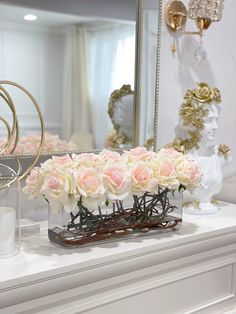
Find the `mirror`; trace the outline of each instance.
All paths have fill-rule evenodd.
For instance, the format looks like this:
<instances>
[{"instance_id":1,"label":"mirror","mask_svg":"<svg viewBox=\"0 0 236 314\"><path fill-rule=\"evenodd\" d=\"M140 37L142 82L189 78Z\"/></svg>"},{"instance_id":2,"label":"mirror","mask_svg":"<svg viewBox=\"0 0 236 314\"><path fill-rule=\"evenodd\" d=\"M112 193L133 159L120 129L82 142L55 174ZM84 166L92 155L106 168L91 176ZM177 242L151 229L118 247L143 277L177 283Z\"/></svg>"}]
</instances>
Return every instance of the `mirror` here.
<instances>
[{"instance_id":1,"label":"mirror","mask_svg":"<svg viewBox=\"0 0 236 314\"><path fill-rule=\"evenodd\" d=\"M0 79L18 82L33 94L37 101L43 114L46 130L45 143L43 152L47 154L70 151L89 151L98 150L109 146L108 138L113 129L113 125L108 112L109 99L112 92L128 83L133 91L135 87L135 59L136 31L136 10L141 2L133 0L108 3L102 8L104 2L96 0L84 1L56 1L52 4L46 4L42 1L25 0L17 1L9 0L5 3L0 0L0 22L1 26L0 45L1 58L0 63ZM6 87L11 95L17 111L20 130L20 139L14 154L19 156L35 154L39 143L40 124L36 117L36 112L26 96L12 87ZM133 106L128 128L132 130L131 140L128 147L134 146L134 134L138 128L133 113L137 109ZM7 120L11 122L11 114L1 99L1 113ZM7 132L3 126L0 126L0 144L4 142Z\"/></svg>"},{"instance_id":2,"label":"mirror","mask_svg":"<svg viewBox=\"0 0 236 314\"><path fill-rule=\"evenodd\" d=\"M54 67L55 72L52 78L51 63L46 63L43 68L38 66L38 60L43 61L36 57L33 82L35 87L31 92L37 96L43 91L50 101L48 105L43 107L43 114L48 114L51 119L46 120L46 126L50 126L47 130L51 133L57 133L59 129L69 130L75 126L88 127L87 120L92 114L93 122L92 126L99 141L91 148L91 137L83 135L82 140L85 146L72 152L98 151L103 148L112 146L103 145L109 139L108 135L115 129L109 114L109 105L111 94L114 90L120 89L124 84L124 80L131 82L130 86L133 93L133 105L128 106L133 112L129 117L133 118L132 125L125 128L132 132L133 139L130 146L146 145L150 149L156 149L158 115L159 105L160 49L162 26L162 1L148 0L108 1L106 7L99 7L99 0L86 1L87 5L86 10L78 10L81 0L64 2L59 0L56 14L55 3L50 2L44 3L44 14L49 14L44 21L50 24L52 19L52 13L55 18L55 22L64 18L62 25L50 27L37 27L34 23L34 33L50 28L59 38L64 37L63 44L68 30L73 30L76 23L86 21L84 26L90 29L94 48L99 41L94 31L98 29L103 31L107 30L108 24L114 26L109 28L114 29L119 25L119 29L135 30L135 58L127 65L126 59L120 58L125 67L116 68L116 72L112 71L117 88L110 88L109 94L103 84L111 84L111 79L106 76L101 80L103 73L110 68L110 58L105 47L93 50L93 57L102 57L107 62L107 66L101 69L98 64L99 73L96 72L95 62L90 63L94 66L91 70L90 76L93 80L93 92L92 96L97 105L93 112L87 111L83 120L79 112L72 112L67 104L60 110L59 105L49 107L54 95L62 105L62 90L55 88L62 77L58 75L62 70L62 63L59 67ZM29 134L30 125L37 129L37 122L34 118L35 113L32 113L32 107L26 109L26 103L21 94L22 102L16 105L18 109L23 108L21 120L27 125L25 135ZM46 56L53 56L52 60L58 64L58 59L62 61L62 56L65 51L60 49L60 45L56 44L57 49L47 51ZM28 153L17 155L24 170L31 162L34 155ZM37 0L24 0L18 1L8 0L8 3L31 7L35 4L39 7L41 2ZM42 162L54 155L62 155L72 151L63 147L64 151L44 152L38 162ZM14 169L15 161L15 156L7 156L3 157ZM38 55L38 38L33 36L32 39L35 44L31 48ZM16 53L10 48L11 62L16 67L15 59ZM63 117L63 122L49 124L54 117ZM23 80L29 77L22 67L20 73ZM50 84L44 85L43 79L47 76L51 77ZM73 25L66 28L61 35L61 31L68 22L73 21ZM23 29L19 28L19 32L24 35L25 29L30 24L24 24ZM72 86L71 76L66 82L68 88ZM92 18L94 5L97 9L96 12L97 16ZM108 124L101 123L101 116L105 117ZM134 38L125 41L129 47ZM78 89L75 89L73 96L78 97ZM30 60L27 54L21 58L25 60ZM52 137L52 141L59 142L56 134L56 139ZM47 41L54 44L49 35ZM119 149L128 149L122 144ZM12 11L16 6L8 6ZM128 47L121 41L122 47ZM132 65L134 73L129 70ZM124 79L119 75L124 73ZM104 14L111 18L104 18ZM15 38L11 37L11 44ZM114 76L117 71L119 76ZM17 10L25 10L18 7ZM57 13L63 10L63 14ZM44 97L41 101L44 105ZM73 116L73 122L69 117ZM51 143L47 139L45 143ZM85 14L83 18L79 15ZM13 69L12 74L16 75ZM22 40L22 45L26 43ZM86 80L82 80L83 85ZM71 97L67 97L68 102ZM15 76L11 77L16 80Z\"/></svg>"}]
</instances>

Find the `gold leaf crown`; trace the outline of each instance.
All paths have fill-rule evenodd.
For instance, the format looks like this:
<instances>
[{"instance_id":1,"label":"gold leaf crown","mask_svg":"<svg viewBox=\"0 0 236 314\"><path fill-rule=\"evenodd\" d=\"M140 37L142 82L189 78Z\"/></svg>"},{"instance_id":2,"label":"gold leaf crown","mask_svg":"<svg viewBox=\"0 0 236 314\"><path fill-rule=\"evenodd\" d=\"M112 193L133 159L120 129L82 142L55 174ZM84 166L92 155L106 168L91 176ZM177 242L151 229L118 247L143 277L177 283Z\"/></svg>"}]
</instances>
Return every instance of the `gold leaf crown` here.
<instances>
[{"instance_id":1,"label":"gold leaf crown","mask_svg":"<svg viewBox=\"0 0 236 314\"><path fill-rule=\"evenodd\" d=\"M187 90L184 97L184 101L181 106L179 114L182 121L184 127L189 127L187 131L187 137L183 138L177 136L171 146L180 151L185 152L195 148L195 149L199 148L199 143L202 137L201 131L205 128L205 118L208 116L210 108L208 105L221 102L221 96L220 92L218 88L210 88L208 84L202 82L197 84L197 88L192 90Z\"/></svg>"},{"instance_id":2,"label":"gold leaf crown","mask_svg":"<svg viewBox=\"0 0 236 314\"><path fill-rule=\"evenodd\" d=\"M199 82L201 83L197 83L198 88L191 90L187 90L187 91L184 97L186 99L193 98L202 103L209 103L209 104L213 102L220 103L221 101L221 97L220 90L217 88L210 88L208 84L207 83Z\"/></svg>"}]
</instances>

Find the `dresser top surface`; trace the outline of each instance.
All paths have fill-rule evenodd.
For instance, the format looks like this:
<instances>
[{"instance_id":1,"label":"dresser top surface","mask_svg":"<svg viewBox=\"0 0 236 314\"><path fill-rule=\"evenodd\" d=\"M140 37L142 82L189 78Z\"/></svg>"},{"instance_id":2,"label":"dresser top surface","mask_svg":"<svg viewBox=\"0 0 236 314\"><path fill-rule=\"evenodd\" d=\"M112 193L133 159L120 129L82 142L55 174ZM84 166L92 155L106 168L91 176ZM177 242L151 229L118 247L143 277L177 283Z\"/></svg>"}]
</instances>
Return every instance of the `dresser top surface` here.
<instances>
[{"instance_id":1,"label":"dresser top surface","mask_svg":"<svg viewBox=\"0 0 236 314\"><path fill-rule=\"evenodd\" d=\"M211 239L224 236L225 234L236 233L236 204L220 203L220 211L212 215L190 215L184 214L183 218L183 222L179 230L157 233L147 233L142 236L134 238L120 239L115 241L102 243L94 243L90 246L82 247L75 249L67 249L54 246L48 239L46 228L39 234L22 239L21 252L14 257L0 260L0 290L12 285L20 284L26 281L57 275L63 272L80 271L108 264L115 261L127 260L155 252L165 252L171 249L207 239Z\"/></svg>"}]
</instances>

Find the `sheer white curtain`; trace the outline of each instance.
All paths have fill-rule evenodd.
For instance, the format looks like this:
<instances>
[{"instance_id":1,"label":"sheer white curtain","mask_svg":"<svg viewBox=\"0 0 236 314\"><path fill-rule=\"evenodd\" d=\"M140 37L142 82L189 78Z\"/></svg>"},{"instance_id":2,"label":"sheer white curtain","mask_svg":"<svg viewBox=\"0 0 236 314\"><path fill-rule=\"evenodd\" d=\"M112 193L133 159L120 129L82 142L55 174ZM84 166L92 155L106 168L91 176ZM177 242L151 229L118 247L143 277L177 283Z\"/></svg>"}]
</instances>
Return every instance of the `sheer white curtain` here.
<instances>
[{"instance_id":1,"label":"sheer white curtain","mask_svg":"<svg viewBox=\"0 0 236 314\"><path fill-rule=\"evenodd\" d=\"M88 133L91 131L90 108L89 103L88 82L88 51L87 32L85 27L73 26L68 29L67 28L65 48L65 71L63 107L62 126L63 137L69 140L72 134L79 132L82 133Z\"/></svg>"},{"instance_id":2,"label":"sheer white curtain","mask_svg":"<svg viewBox=\"0 0 236 314\"><path fill-rule=\"evenodd\" d=\"M104 147L107 136L112 127L107 111L109 98L112 91L119 88L124 84L131 84L132 88L134 85L135 47L135 29L134 25L113 25L100 27L99 26L88 29L89 37L89 92L91 108L91 114L92 128L94 136L94 140L96 148L100 148Z\"/></svg>"}]
</instances>

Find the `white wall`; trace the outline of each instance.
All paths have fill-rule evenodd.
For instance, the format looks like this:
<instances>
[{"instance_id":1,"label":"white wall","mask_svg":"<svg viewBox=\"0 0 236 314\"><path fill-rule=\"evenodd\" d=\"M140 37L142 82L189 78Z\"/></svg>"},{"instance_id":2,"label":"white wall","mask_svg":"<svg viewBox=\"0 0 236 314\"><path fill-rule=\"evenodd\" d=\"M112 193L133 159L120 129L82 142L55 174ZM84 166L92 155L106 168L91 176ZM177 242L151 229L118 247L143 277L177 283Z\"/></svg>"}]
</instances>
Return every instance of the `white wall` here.
<instances>
[{"instance_id":1,"label":"white wall","mask_svg":"<svg viewBox=\"0 0 236 314\"><path fill-rule=\"evenodd\" d=\"M235 18L236 4L236 0L226 0L223 14L223 19L219 22L213 23L203 38L205 48L207 52L208 56L206 60L200 62L195 59L194 52L198 46L199 36L189 36L183 35L178 41L178 50L175 56L172 55L171 48L173 38L167 29L164 20L162 28L161 57L160 103L159 114L159 132L158 136L159 142L159 146L172 141L174 137L174 128L177 122L179 106L181 105L185 91L189 88L194 88L199 81L204 81L208 83L213 87L217 87L221 90L222 98L222 109L216 143L223 143L227 144L232 148L233 160L229 168L227 169L226 174L236 172L236 144L235 140L236 130L236 35L235 37L236 22ZM193 30L195 26L190 20L186 27ZM164 4L168 1L164 0ZM188 3L188 1L183 2Z\"/></svg>"},{"instance_id":2,"label":"white wall","mask_svg":"<svg viewBox=\"0 0 236 314\"><path fill-rule=\"evenodd\" d=\"M61 115L62 99L63 61L64 37L61 33L52 32L48 29L38 28L27 28L19 24L9 23L1 23L0 42L0 76L1 80L11 80L19 83L31 92L38 102L43 113L44 118L47 130L53 132L60 134L61 123L62 119ZM22 135L29 132L36 132L40 129L36 111L28 99L22 94L13 90L12 93L13 97L19 117L20 130ZM4 106L1 106L1 112L4 111Z\"/></svg>"}]
</instances>

